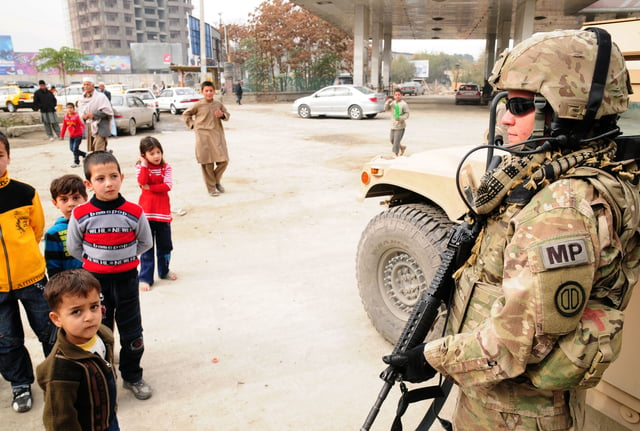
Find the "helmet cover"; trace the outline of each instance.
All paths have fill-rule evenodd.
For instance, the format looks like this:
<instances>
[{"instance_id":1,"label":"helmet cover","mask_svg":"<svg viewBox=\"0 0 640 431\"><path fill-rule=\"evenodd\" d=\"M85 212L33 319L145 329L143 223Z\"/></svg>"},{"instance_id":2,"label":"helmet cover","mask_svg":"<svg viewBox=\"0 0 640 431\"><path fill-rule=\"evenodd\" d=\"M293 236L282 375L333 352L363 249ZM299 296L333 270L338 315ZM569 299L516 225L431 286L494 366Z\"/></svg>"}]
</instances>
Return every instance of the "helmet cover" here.
<instances>
[{"instance_id":1,"label":"helmet cover","mask_svg":"<svg viewBox=\"0 0 640 431\"><path fill-rule=\"evenodd\" d=\"M498 90L522 90L541 94L559 118L582 120L586 111L593 78L598 50L597 36L594 32L583 30L563 30L544 33L537 33L518 44L510 51L505 50L498 59L489 78L489 82ZM610 62L607 74L603 100L594 118L621 113L627 110L629 97L628 75L623 56L616 44L612 42Z\"/></svg>"}]
</instances>

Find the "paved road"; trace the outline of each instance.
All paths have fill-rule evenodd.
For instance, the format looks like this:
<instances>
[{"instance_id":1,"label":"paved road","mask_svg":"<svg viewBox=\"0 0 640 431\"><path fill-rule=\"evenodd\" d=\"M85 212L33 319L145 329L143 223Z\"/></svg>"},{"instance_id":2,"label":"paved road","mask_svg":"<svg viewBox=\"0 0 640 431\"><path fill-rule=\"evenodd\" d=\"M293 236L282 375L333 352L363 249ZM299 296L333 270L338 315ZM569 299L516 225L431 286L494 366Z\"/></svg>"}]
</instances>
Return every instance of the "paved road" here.
<instances>
[{"instance_id":1,"label":"paved road","mask_svg":"<svg viewBox=\"0 0 640 431\"><path fill-rule=\"evenodd\" d=\"M178 118L165 113L154 134L164 144L166 160L174 167L173 204L189 212L173 221L174 249L172 269L180 275L178 282L159 281L151 292L141 293L146 346L143 364L147 380L156 391L150 401L136 401L132 395L119 388L119 419L123 430L327 430L358 430L380 388L381 356L392 349L373 329L361 305L354 276L355 253L359 237L369 219L382 209L376 200L359 202L359 170L363 162L380 153L390 153L388 115L361 121L342 119L301 119L289 112L289 104L229 106L232 116L226 126L231 162L224 181L227 192L219 197L207 196L193 153L193 134L182 127ZM419 103L418 98L408 98L412 111L404 141L410 153L442 145L479 143L487 125L487 107L453 105L453 98L436 98L437 103ZM12 139L10 174L38 187L49 226L58 215L47 194L52 177L80 171L69 167L72 160L66 141L50 143L36 133L25 139ZM0 422L3 430L41 430L42 393L36 388L33 411L18 415L11 410L9 384L0 385ZM109 144L121 163L125 178L122 192L129 200L138 200L134 169L141 132L140 136L115 138ZM398 391L394 389L373 430L388 430L395 408ZM35 364L43 359L30 328L26 339ZM423 410L415 407L406 421L416 423Z\"/></svg>"}]
</instances>

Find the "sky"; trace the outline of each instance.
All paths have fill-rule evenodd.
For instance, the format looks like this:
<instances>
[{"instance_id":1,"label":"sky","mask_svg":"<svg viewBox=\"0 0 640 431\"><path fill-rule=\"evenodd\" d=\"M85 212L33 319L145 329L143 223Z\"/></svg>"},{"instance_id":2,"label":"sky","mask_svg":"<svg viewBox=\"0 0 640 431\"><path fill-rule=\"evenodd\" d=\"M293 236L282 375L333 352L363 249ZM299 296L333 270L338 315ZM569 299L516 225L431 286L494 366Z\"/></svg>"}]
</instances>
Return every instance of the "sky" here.
<instances>
[{"instance_id":1,"label":"sky","mask_svg":"<svg viewBox=\"0 0 640 431\"><path fill-rule=\"evenodd\" d=\"M37 52L40 48L49 47L58 49L62 46L72 46L71 36L67 32L66 4L68 0L21 0L10 2L11 6L7 6L8 0L3 0L3 11L0 15L0 35L11 35L15 52ZM393 40L392 46L393 51L414 53L427 52L437 53L442 52L453 54L470 54L477 58L484 49L484 42L472 40L441 40L409 41ZM205 0L205 21L217 27L222 17L222 23L241 24L246 22L249 13L254 12L256 8L264 0L249 0L213 1ZM200 0L191 0L194 7L193 15L199 18L199 8Z\"/></svg>"}]
</instances>

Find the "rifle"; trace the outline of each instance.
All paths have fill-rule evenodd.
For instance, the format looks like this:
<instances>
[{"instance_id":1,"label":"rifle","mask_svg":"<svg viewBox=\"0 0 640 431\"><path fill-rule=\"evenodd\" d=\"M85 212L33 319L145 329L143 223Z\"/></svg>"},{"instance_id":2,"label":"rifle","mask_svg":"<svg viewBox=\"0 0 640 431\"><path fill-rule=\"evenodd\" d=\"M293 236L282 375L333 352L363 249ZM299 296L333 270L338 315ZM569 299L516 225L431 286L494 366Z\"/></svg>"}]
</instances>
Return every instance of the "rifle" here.
<instances>
[{"instance_id":1,"label":"rifle","mask_svg":"<svg viewBox=\"0 0 640 431\"><path fill-rule=\"evenodd\" d=\"M447 301L454 288L453 273L468 257L481 228L481 223L476 222L471 225L466 221L451 228L446 248L441 255L441 262L435 275L429 286L422 294L407 322L400 337L393 350L392 354L403 353L424 341L436 318L441 304ZM401 377L393 366L389 366L379 375L384 383L360 431L368 431L373 423L391 388ZM433 398L444 395L441 390L438 394L433 394L428 397ZM403 393L407 389L402 385ZM399 416L395 419L399 422Z\"/></svg>"}]
</instances>

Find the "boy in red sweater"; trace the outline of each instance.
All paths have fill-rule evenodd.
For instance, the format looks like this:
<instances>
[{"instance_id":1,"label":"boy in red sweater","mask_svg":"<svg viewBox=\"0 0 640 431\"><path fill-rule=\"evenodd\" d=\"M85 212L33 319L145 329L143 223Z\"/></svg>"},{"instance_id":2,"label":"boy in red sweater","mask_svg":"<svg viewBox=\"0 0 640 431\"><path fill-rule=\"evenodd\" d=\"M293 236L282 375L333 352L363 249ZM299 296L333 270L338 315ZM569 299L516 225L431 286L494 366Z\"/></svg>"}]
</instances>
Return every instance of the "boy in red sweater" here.
<instances>
[{"instance_id":1,"label":"boy in red sweater","mask_svg":"<svg viewBox=\"0 0 640 431\"><path fill-rule=\"evenodd\" d=\"M80 150L79 148L84 132L85 126L79 115L75 110L75 107L73 103L66 103L66 113L63 120L63 126L60 133L60 139L64 138L65 133L68 128L69 134L69 145L74 157L74 161L71 167L74 168L79 167L79 157L86 157L86 153Z\"/></svg>"}]
</instances>

